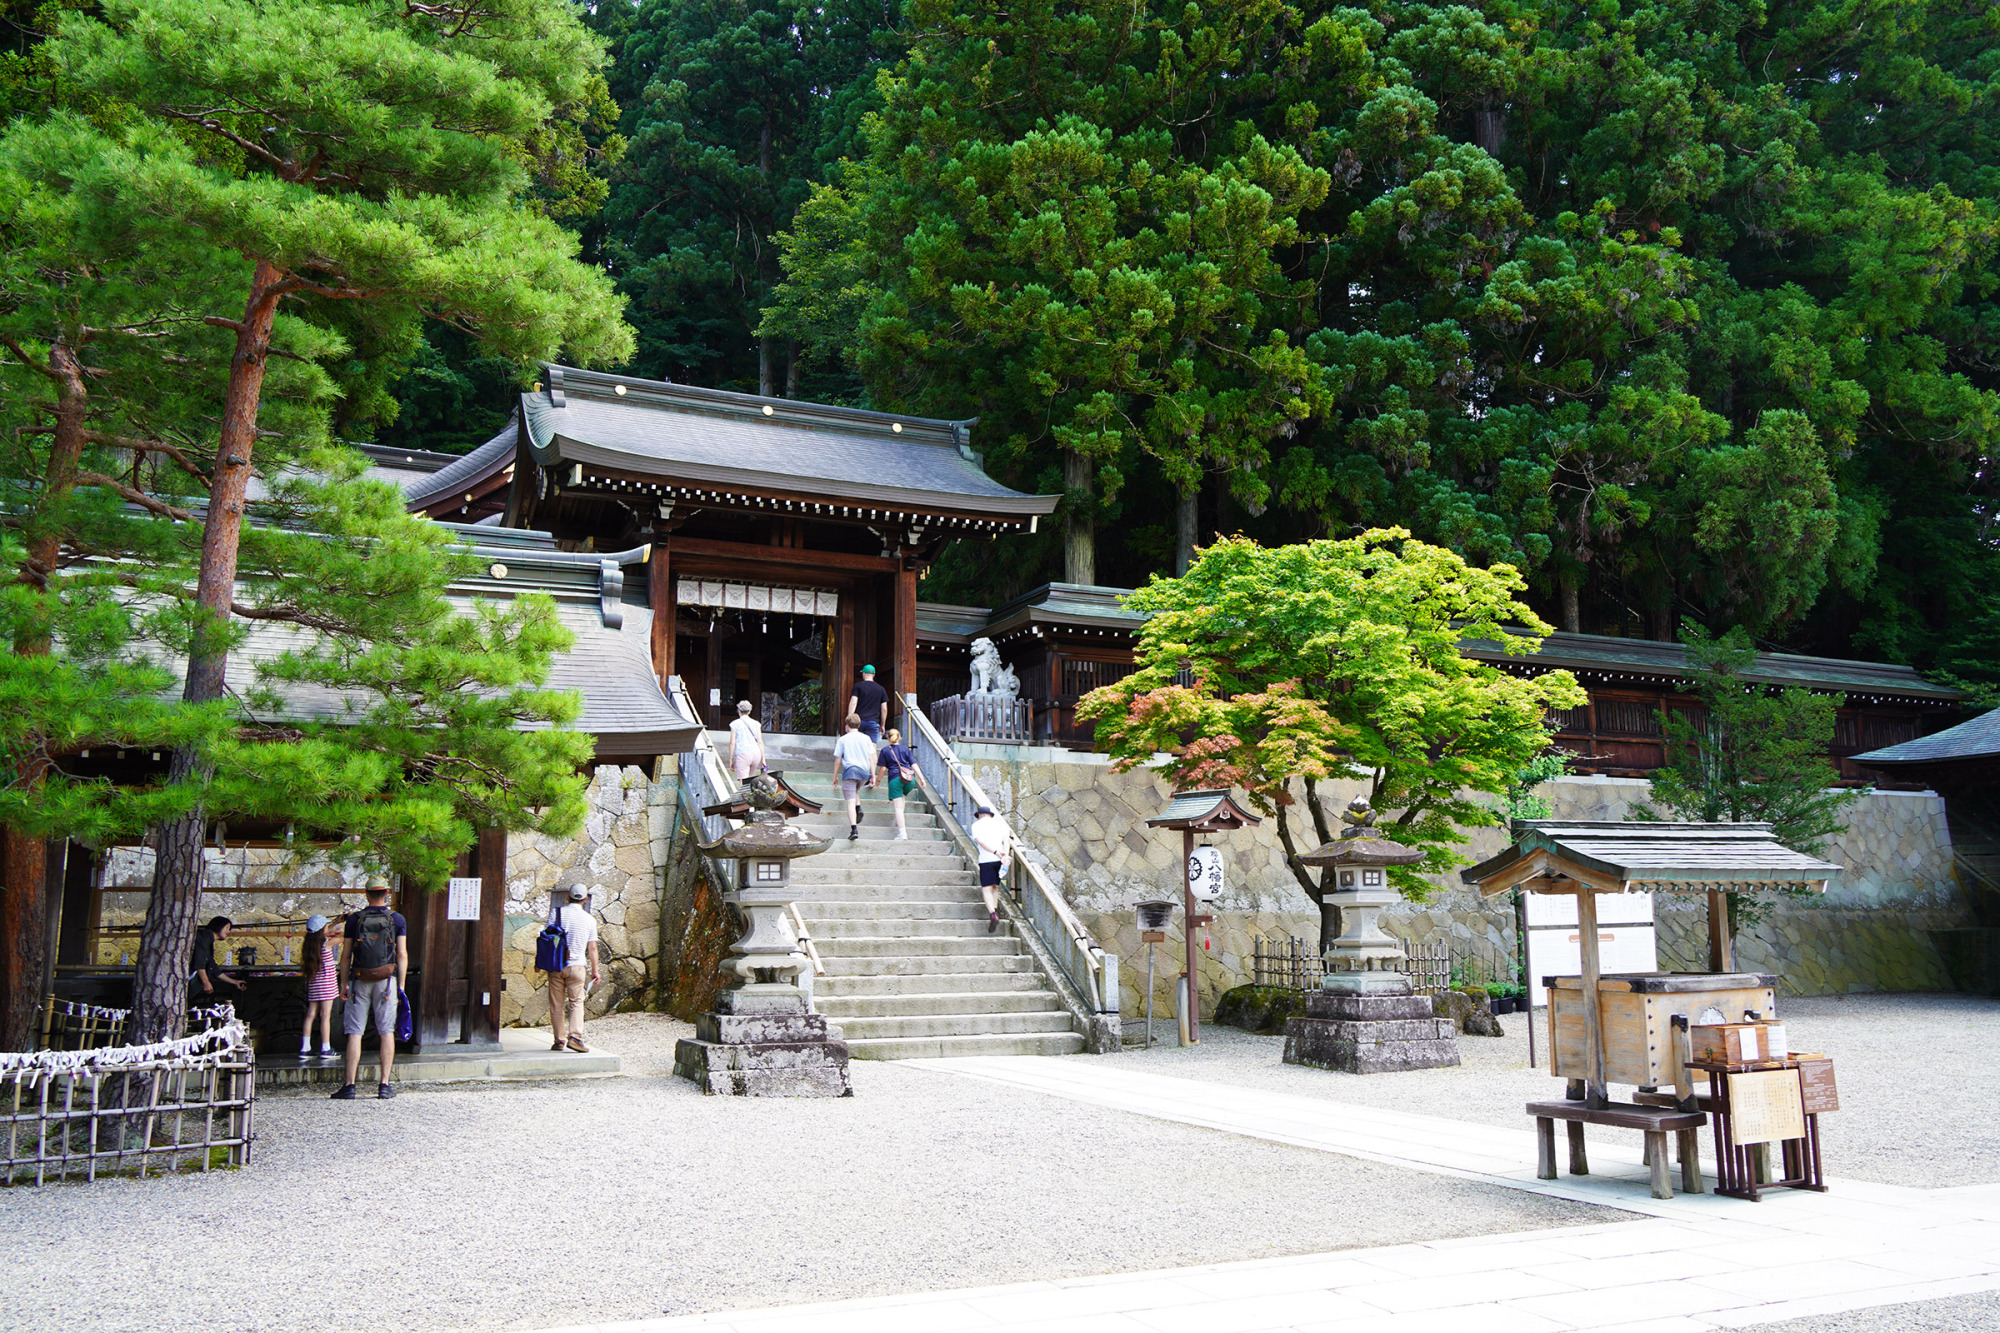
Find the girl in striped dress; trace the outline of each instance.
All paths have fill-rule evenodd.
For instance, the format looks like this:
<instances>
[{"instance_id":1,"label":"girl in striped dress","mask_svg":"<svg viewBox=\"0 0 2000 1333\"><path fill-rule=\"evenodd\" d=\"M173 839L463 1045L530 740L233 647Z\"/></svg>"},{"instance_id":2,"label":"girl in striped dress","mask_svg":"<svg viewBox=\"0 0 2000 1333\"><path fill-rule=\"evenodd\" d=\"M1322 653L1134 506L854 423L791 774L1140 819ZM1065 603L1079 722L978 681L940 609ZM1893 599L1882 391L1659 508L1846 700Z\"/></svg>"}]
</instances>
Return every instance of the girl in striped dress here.
<instances>
[{"instance_id":1,"label":"girl in striped dress","mask_svg":"<svg viewBox=\"0 0 2000 1333\"><path fill-rule=\"evenodd\" d=\"M302 961L306 983L306 1013L301 1036L300 1059L308 1058L312 1052L312 1032L316 1019L320 1028L319 1053L322 1058L330 1058L335 1054L329 1038L335 1003L340 997L335 950L325 934L329 919L316 913L307 920L308 933L304 945Z\"/></svg>"}]
</instances>

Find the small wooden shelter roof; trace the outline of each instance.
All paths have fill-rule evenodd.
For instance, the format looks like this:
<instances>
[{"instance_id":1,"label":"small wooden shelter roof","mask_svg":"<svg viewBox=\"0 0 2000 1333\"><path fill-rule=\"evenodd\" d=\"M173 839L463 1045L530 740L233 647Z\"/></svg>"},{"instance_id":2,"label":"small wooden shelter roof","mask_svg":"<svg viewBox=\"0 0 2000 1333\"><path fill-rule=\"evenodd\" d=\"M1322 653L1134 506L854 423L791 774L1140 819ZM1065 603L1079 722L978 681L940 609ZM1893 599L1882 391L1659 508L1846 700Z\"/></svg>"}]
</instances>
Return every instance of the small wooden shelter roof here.
<instances>
[{"instance_id":1,"label":"small wooden shelter roof","mask_svg":"<svg viewBox=\"0 0 2000 1333\"><path fill-rule=\"evenodd\" d=\"M1872 767L1895 769L1913 766L1962 762L2000 758L2000 709L1995 709L1952 727L1928 736L1851 756L1854 762Z\"/></svg>"},{"instance_id":2,"label":"small wooden shelter roof","mask_svg":"<svg viewBox=\"0 0 2000 1333\"><path fill-rule=\"evenodd\" d=\"M1147 820L1149 826L1198 831L1233 829L1261 823L1261 818L1237 805L1228 789L1177 791L1165 811Z\"/></svg>"},{"instance_id":3,"label":"small wooden shelter roof","mask_svg":"<svg viewBox=\"0 0 2000 1333\"><path fill-rule=\"evenodd\" d=\"M1793 850L1779 843L1766 822L1719 823L1611 822L1540 820L1514 822L1515 842L1499 855L1461 871L1461 880L1489 895L1526 884L1538 891L1558 891L1548 881L1570 881L1600 892L1643 891L1667 892L1736 891L1783 888L1821 891L1842 873L1842 867Z\"/></svg>"}]
</instances>

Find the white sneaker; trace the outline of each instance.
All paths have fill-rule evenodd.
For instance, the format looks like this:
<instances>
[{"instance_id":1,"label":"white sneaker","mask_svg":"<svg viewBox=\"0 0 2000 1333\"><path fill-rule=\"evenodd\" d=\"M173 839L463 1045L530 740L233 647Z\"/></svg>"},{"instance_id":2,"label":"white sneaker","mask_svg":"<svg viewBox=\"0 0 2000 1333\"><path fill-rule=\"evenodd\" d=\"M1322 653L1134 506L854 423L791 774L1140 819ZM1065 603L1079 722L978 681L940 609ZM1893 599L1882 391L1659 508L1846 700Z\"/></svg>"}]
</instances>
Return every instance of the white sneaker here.
<instances>
[{"instance_id":1,"label":"white sneaker","mask_svg":"<svg viewBox=\"0 0 2000 1333\"><path fill-rule=\"evenodd\" d=\"M908 840L907 832L898 832L892 840L899 841Z\"/></svg>"}]
</instances>

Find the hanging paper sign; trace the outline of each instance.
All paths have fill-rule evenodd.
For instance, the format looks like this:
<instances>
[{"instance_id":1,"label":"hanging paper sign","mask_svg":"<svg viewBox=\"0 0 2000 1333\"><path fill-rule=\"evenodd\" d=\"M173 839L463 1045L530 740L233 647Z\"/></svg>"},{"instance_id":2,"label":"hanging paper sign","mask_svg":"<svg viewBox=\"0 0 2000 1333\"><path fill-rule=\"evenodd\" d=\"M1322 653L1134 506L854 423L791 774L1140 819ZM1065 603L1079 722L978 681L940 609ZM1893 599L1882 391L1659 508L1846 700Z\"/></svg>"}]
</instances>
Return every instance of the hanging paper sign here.
<instances>
[{"instance_id":1,"label":"hanging paper sign","mask_svg":"<svg viewBox=\"0 0 2000 1333\"><path fill-rule=\"evenodd\" d=\"M1195 849L1188 862L1187 871L1189 891L1197 901L1212 902L1220 897L1224 889L1224 872L1220 851L1211 846L1203 846Z\"/></svg>"},{"instance_id":2,"label":"hanging paper sign","mask_svg":"<svg viewBox=\"0 0 2000 1333\"><path fill-rule=\"evenodd\" d=\"M482 880L477 877L453 877L448 880L447 891L447 920L475 921L480 919Z\"/></svg>"}]
</instances>

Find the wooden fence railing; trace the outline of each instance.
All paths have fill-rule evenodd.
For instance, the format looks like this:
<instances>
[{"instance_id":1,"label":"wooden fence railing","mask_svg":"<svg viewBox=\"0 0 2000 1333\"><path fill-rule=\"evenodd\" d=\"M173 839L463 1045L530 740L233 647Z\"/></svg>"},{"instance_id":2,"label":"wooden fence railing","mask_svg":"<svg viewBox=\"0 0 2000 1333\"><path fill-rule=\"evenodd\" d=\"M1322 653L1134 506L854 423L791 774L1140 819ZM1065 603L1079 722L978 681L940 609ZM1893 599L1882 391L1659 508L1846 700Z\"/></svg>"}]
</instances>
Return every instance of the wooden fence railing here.
<instances>
[{"instance_id":1,"label":"wooden fence railing","mask_svg":"<svg viewBox=\"0 0 2000 1333\"><path fill-rule=\"evenodd\" d=\"M255 1061L246 1028L227 1005L193 1014L195 1030L187 1037L145 1046L114 1046L0 1055L0 1149L0 1184L42 1184L51 1179L95 1179L98 1174L146 1176L149 1171L168 1173L246 1164L253 1136Z\"/></svg>"},{"instance_id":2,"label":"wooden fence railing","mask_svg":"<svg viewBox=\"0 0 2000 1333\"><path fill-rule=\"evenodd\" d=\"M932 701L926 711L931 723L946 740L1016 744L1029 743L1033 738L1033 701L1024 699L987 699L964 696L950 696Z\"/></svg>"},{"instance_id":3,"label":"wooden fence railing","mask_svg":"<svg viewBox=\"0 0 2000 1333\"><path fill-rule=\"evenodd\" d=\"M1253 985L1300 991L1317 989L1327 970L1322 956L1302 938L1272 936L1253 939ZM1417 994L1438 995L1449 989L1451 969L1449 946L1443 941L1413 944L1406 942L1404 971Z\"/></svg>"}]
</instances>

